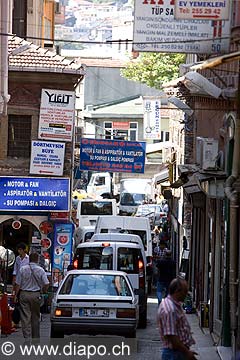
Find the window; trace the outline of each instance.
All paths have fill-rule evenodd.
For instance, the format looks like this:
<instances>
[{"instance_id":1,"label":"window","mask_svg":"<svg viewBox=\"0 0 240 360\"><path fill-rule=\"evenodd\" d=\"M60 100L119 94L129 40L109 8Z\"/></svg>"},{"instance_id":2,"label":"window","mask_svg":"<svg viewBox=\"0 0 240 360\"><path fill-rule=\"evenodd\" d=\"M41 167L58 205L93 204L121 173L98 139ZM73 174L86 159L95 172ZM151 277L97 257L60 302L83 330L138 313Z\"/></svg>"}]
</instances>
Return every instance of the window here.
<instances>
[{"instance_id":1,"label":"window","mask_svg":"<svg viewBox=\"0 0 240 360\"><path fill-rule=\"evenodd\" d=\"M31 143L31 116L13 115L9 115L8 118L8 157L18 157L28 158L30 157Z\"/></svg>"},{"instance_id":2,"label":"window","mask_svg":"<svg viewBox=\"0 0 240 360\"><path fill-rule=\"evenodd\" d=\"M138 127L138 123L136 122L130 122L129 125L130 125L128 130L120 129L112 129L112 122L106 122L104 123L105 133L105 139L125 140L136 141L137 141L138 135L137 137Z\"/></svg>"},{"instance_id":3,"label":"window","mask_svg":"<svg viewBox=\"0 0 240 360\"><path fill-rule=\"evenodd\" d=\"M165 141L169 141L169 132L165 132Z\"/></svg>"},{"instance_id":4,"label":"window","mask_svg":"<svg viewBox=\"0 0 240 360\"><path fill-rule=\"evenodd\" d=\"M82 248L77 250L77 256L79 260L79 269L86 269L109 270L113 270L113 248L111 247L93 246L95 247L90 247Z\"/></svg>"},{"instance_id":5,"label":"window","mask_svg":"<svg viewBox=\"0 0 240 360\"><path fill-rule=\"evenodd\" d=\"M122 248L118 248L118 261L117 270L126 272L127 273L138 273L139 271L138 262L140 259L143 263L143 258L140 249L124 247L120 247Z\"/></svg>"}]
</instances>

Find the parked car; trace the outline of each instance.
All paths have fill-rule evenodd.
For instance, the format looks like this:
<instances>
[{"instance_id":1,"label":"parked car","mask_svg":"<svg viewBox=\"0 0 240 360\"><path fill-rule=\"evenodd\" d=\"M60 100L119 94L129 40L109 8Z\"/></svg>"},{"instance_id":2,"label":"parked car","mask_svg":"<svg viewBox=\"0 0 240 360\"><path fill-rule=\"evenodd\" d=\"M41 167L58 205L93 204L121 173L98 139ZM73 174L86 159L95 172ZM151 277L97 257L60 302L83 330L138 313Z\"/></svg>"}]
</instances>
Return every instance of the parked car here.
<instances>
[{"instance_id":1,"label":"parked car","mask_svg":"<svg viewBox=\"0 0 240 360\"><path fill-rule=\"evenodd\" d=\"M147 293L146 258L145 253L141 238L139 236L131 234L108 233L106 234L94 234L89 242L80 244L78 245L74 255L74 259L73 263L75 268L82 269L113 270L122 271L126 272L133 288L138 290L139 320L139 327L145 328L147 323Z\"/></svg>"},{"instance_id":2,"label":"parked car","mask_svg":"<svg viewBox=\"0 0 240 360\"><path fill-rule=\"evenodd\" d=\"M66 334L110 334L121 335L127 337L135 337L138 320L138 312L137 299L126 273L118 271L100 270L73 270L68 272L60 285L52 302L51 313L51 338L62 338Z\"/></svg>"}]
</instances>

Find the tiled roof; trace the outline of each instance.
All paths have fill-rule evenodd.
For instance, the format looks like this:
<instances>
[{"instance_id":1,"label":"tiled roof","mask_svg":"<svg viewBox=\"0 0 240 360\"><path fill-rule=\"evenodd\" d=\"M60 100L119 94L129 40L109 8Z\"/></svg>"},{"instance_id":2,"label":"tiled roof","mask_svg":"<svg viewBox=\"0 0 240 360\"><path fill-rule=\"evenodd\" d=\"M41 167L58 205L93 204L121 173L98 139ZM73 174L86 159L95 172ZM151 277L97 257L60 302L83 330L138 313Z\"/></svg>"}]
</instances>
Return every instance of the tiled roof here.
<instances>
[{"instance_id":1,"label":"tiled roof","mask_svg":"<svg viewBox=\"0 0 240 360\"><path fill-rule=\"evenodd\" d=\"M16 36L10 36L8 40L9 69L11 71L25 71L44 72L65 73L82 75L86 74L83 66L75 61L67 60L66 58L56 54L56 53L51 50L42 48L30 42Z\"/></svg>"}]
</instances>

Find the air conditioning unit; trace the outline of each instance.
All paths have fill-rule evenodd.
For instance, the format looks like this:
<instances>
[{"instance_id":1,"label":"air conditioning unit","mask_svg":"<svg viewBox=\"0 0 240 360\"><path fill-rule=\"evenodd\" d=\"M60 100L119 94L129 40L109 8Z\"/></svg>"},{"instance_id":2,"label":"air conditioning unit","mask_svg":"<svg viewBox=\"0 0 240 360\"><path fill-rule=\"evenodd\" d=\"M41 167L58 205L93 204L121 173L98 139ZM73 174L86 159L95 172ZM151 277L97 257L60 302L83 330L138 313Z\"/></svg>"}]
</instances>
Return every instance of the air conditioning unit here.
<instances>
[{"instance_id":1,"label":"air conditioning unit","mask_svg":"<svg viewBox=\"0 0 240 360\"><path fill-rule=\"evenodd\" d=\"M218 140L211 138L197 137L196 142L196 163L204 170L208 170L215 169L217 168L218 150Z\"/></svg>"}]
</instances>

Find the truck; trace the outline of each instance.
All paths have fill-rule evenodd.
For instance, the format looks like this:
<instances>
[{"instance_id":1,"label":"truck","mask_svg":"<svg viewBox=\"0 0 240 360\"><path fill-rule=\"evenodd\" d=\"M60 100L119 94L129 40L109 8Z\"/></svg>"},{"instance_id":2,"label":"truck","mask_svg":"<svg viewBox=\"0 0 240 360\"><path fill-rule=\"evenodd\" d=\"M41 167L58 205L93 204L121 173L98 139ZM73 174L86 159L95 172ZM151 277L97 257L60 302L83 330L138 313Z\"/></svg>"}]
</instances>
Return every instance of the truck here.
<instances>
[{"instance_id":1,"label":"truck","mask_svg":"<svg viewBox=\"0 0 240 360\"><path fill-rule=\"evenodd\" d=\"M120 192L119 211L119 215L131 215L136 212L138 206L142 204L146 199L146 201L150 199L152 194L152 179L131 178L127 178L120 181Z\"/></svg>"},{"instance_id":2,"label":"truck","mask_svg":"<svg viewBox=\"0 0 240 360\"><path fill-rule=\"evenodd\" d=\"M111 174L107 172L96 172L98 173L93 173L87 186L87 193L91 195L94 195L95 197L100 196L103 198L107 198L109 199L113 197L113 187Z\"/></svg>"}]
</instances>

